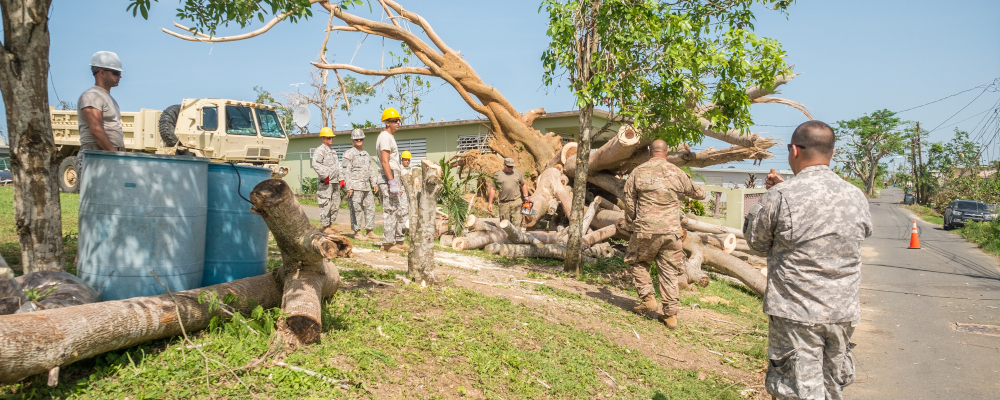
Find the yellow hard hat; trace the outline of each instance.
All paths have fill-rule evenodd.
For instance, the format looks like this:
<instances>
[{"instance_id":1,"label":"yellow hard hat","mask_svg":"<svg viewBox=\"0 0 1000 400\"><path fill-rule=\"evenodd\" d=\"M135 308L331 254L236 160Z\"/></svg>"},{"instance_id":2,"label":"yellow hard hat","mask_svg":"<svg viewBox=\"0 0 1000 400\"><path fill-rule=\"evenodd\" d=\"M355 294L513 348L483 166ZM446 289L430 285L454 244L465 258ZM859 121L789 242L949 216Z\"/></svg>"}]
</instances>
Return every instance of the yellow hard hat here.
<instances>
[{"instance_id":1,"label":"yellow hard hat","mask_svg":"<svg viewBox=\"0 0 1000 400\"><path fill-rule=\"evenodd\" d=\"M401 154L401 156L400 157L404 159L411 159L412 157L411 152L407 150L404 150Z\"/></svg>"},{"instance_id":2,"label":"yellow hard hat","mask_svg":"<svg viewBox=\"0 0 1000 400\"><path fill-rule=\"evenodd\" d=\"M399 113L396 109L392 108L388 108L383 111L381 119L383 121L389 120L387 119L401 118L401 117Z\"/></svg>"},{"instance_id":3,"label":"yellow hard hat","mask_svg":"<svg viewBox=\"0 0 1000 400\"><path fill-rule=\"evenodd\" d=\"M320 137L335 137L335 135L332 130L328 127L323 127L320 132Z\"/></svg>"}]
</instances>

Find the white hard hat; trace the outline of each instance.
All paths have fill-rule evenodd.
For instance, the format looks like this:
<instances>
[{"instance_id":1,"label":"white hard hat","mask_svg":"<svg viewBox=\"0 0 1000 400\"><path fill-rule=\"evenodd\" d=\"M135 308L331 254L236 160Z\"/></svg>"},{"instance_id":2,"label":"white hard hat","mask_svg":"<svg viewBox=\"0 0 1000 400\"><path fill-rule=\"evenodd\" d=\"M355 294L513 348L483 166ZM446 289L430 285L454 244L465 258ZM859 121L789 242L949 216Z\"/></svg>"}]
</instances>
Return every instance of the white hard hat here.
<instances>
[{"instance_id":1,"label":"white hard hat","mask_svg":"<svg viewBox=\"0 0 1000 400\"><path fill-rule=\"evenodd\" d=\"M98 51L91 57L90 66L115 70L121 72L123 71L121 62L116 53L108 51Z\"/></svg>"}]
</instances>

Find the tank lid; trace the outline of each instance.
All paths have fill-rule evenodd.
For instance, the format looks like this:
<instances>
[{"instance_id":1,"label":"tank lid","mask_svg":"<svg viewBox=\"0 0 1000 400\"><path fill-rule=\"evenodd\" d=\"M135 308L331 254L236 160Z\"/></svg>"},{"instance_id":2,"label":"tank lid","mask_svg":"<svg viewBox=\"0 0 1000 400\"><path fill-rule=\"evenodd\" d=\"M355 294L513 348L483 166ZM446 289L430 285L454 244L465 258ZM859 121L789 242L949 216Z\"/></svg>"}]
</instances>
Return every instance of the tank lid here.
<instances>
[{"instance_id":1,"label":"tank lid","mask_svg":"<svg viewBox=\"0 0 1000 400\"><path fill-rule=\"evenodd\" d=\"M154 154L138 152L125 152L98 150L81 150L79 154L90 155L110 156L128 158L143 158L170 161L188 161L208 163L210 161L209 158L186 155L174 155Z\"/></svg>"}]
</instances>

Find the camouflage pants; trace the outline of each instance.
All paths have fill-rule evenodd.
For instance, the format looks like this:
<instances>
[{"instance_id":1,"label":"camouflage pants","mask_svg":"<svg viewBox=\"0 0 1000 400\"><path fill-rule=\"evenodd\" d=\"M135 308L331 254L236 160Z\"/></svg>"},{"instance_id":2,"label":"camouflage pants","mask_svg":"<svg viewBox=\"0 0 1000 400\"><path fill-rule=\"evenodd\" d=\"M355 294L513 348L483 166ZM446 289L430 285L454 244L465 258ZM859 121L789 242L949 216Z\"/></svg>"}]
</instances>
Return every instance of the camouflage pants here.
<instances>
[{"instance_id":1,"label":"camouflage pants","mask_svg":"<svg viewBox=\"0 0 1000 400\"><path fill-rule=\"evenodd\" d=\"M354 190L349 199L351 223L351 229L356 232L362 229L366 229L370 231L374 229L375 209L374 196L371 191L364 191Z\"/></svg>"},{"instance_id":2,"label":"camouflage pants","mask_svg":"<svg viewBox=\"0 0 1000 400\"><path fill-rule=\"evenodd\" d=\"M382 244L390 244L402 241L405 239L403 232L406 223L408 211L408 205L405 191L401 189L400 193L394 195L390 194L386 183L379 183L379 191L382 195L383 219L383 233Z\"/></svg>"},{"instance_id":3,"label":"camouflage pants","mask_svg":"<svg viewBox=\"0 0 1000 400\"><path fill-rule=\"evenodd\" d=\"M506 202L499 202L499 218L501 221L508 220L517 228L521 228L522 224L522 215L520 212L523 204L524 203L518 200L514 200Z\"/></svg>"},{"instance_id":4,"label":"camouflage pants","mask_svg":"<svg viewBox=\"0 0 1000 400\"><path fill-rule=\"evenodd\" d=\"M318 205L320 209L320 217L321 227L325 228L336 222L341 200L339 187L339 183L326 184L319 182L317 191Z\"/></svg>"},{"instance_id":5,"label":"camouflage pants","mask_svg":"<svg viewBox=\"0 0 1000 400\"><path fill-rule=\"evenodd\" d=\"M851 322L824 324L802 323L775 316L770 316L768 336L769 343L768 350L769 363L765 383L766 391L779 400L801 399L818 400L843 400L842 389L854 382L855 374L854 358L850 351L856 344L849 342L854 330Z\"/></svg>"},{"instance_id":6,"label":"camouflage pants","mask_svg":"<svg viewBox=\"0 0 1000 400\"><path fill-rule=\"evenodd\" d=\"M650 261L656 260L657 266L657 282L661 296L662 313L667 316L677 315L679 311L679 297L678 282L684 271L683 265L685 258L682 247L682 236L677 234L662 234L634 233L630 239L624 260L626 264L630 266L635 286L640 299L655 293L650 271Z\"/></svg>"}]
</instances>

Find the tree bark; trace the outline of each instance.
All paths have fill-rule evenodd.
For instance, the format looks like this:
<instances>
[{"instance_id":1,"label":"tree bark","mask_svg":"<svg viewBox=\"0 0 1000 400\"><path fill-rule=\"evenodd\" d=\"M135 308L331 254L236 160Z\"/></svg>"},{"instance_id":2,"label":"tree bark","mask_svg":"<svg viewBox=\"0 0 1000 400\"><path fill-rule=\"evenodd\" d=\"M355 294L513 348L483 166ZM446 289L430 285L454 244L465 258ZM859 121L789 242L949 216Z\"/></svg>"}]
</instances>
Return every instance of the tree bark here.
<instances>
[{"instance_id":1,"label":"tree bark","mask_svg":"<svg viewBox=\"0 0 1000 400\"><path fill-rule=\"evenodd\" d=\"M762 276L758 268L752 266L718 248L702 245L702 251L705 257L704 263L721 273L738 279L758 295L762 297L766 288L766 278Z\"/></svg>"},{"instance_id":2,"label":"tree bark","mask_svg":"<svg viewBox=\"0 0 1000 400\"><path fill-rule=\"evenodd\" d=\"M575 167L575 175L573 186L572 206L569 214L570 220L569 233L566 248L566 254L564 266L564 271L579 275L582 267L582 250L591 246L583 246L582 240L588 226L583 224L588 172L593 128L592 123L592 116L594 107L593 103L589 103L580 110L580 129ZM584 69L579 72L584 82L588 82L590 76L590 52L586 51L577 56L584 58L577 64ZM565 201L561 197L559 201Z\"/></svg>"},{"instance_id":3,"label":"tree bark","mask_svg":"<svg viewBox=\"0 0 1000 400\"><path fill-rule=\"evenodd\" d=\"M694 236L700 239L704 243L715 247L721 249L727 253L732 253L736 247L736 243L737 241L735 235L731 233L719 234L712 234L691 232L688 236Z\"/></svg>"},{"instance_id":4,"label":"tree bark","mask_svg":"<svg viewBox=\"0 0 1000 400\"><path fill-rule=\"evenodd\" d=\"M524 216L523 223L526 228L534 227L540 219L547 214L554 214L555 210L550 210L550 204L555 198L554 187L564 185L568 180L562 173L560 168L548 168L543 171L538 178L535 190L531 195L531 200L533 203L533 207L537 214Z\"/></svg>"},{"instance_id":5,"label":"tree bark","mask_svg":"<svg viewBox=\"0 0 1000 400\"><path fill-rule=\"evenodd\" d=\"M200 293L215 292L221 300L226 294L233 294L241 300L232 306L238 311L248 315L253 309L250 299L266 309L280 306L283 292L275 274L266 274L207 287L174 293L172 299L170 294L88 304L27 313L0 316L0 383L13 383L32 375L43 373L55 367L62 366L106 352L129 347L153 340L181 334L181 322L188 333L206 328L213 316L228 317L221 311L209 312L209 303L202 304L197 301ZM180 321L174 305L180 310Z\"/></svg>"},{"instance_id":6,"label":"tree bark","mask_svg":"<svg viewBox=\"0 0 1000 400\"><path fill-rule=\"evenodd\" d=\"M465 227L471 231L486 231L490 229L490 226L495 227L500 223L499 218L479 218L474 215L469 215L466 220Z\"/></svg>"},{"instance_id":7,"label":"tree bark","mask_svg":"<svg viewBox=\"0 0 1000 400\"><path fill-rule=\"evenodd\" d=\"M262 216L272 234L281 252L282 264L276 271L284 290L282 309L289 313L286 324L290 330L291 336L279 330L286 338L286 343L299 342L305 344L317 343L321 336L321 297L330 264L323 263L325 259L351 256L352 243L344 237L327 235L312 226L288 185L281 179L269 179L258 184L250 194L249 198L255 212Z\"/></svg>"},{"instance_id":8,"label":"tree bark","mask_svg":"<svg viewBox=\"0 0 1000 400\"><path fill-rule=\"evenodd\" d=\"M421 170L413 172L411 177L404 183L409 194L411 228L410 233L412 248L408 257L408 276L415 282L437 283L434 273L434 253L433 246L438 195L442 188L441 178L442 172L441 168L424 158L421 162Z\"/></svg>"},{"instance_id":9,"label":"tree bark","mask_svg":"<svg viewBox=\"0 0 1000 400\"><path fill-rule=\"evenodd\" d=\"M752 265L760 267L767 267L767 260L764 258L740 251L734 251L730 254Z\"/></svg>"},{"instance_id":10,"label":"tree bark","mask_svg":"<svg viewBox=\"0 0 1000 400\"><path fill-rule=\"evenodd\" d=\"M684 250L688 252L688 257L685 263L685 274L689 283L696 283L701 287L706 287L710 282L708 275L702 269L705 257L702 248L702 244L698 243L698 239L689 234L683 243Z\"/></svg>"},{"instance_id":11,"label":"tree bark","mask_svg":"<svg viewBox=\"0 0 1000 400\"><path fill-rule=\"evenodd\" d=\"M480 235L455 238L453 242L453 249L460 251L479 249L484 247L489 244L493 243L502 242L507 243L506 234L501 231L500 233L492 232L483 232L484 234Z\"/></svg>"},{"instance_id":12,"label":"tree bark","mask_svg":"<svg viewBox=\"0 0 1000 400\"><path fill-rule=\"evenodd\" d=\"M604 170L629 158L644 144L648 145L647 141L641 140L641 135L630 125L625 124L620 127L617 135L595 151L589 154L589 171L599 171ZM564 163L564 173L571 178L575 178L576 166L576 156L572 155L567 157Z\"/></svg>"},{"instance_id":13,"label":"tree bark","mask_svg":"<svg viewBox=\"0 0 1000 400\"><path fill-rule=\"evenodd\" d=\"M596 196L594 200L587 209L584 215L582 225L583 230L585 231L590 228L593 220L597 212L600 208L601 203L605 200L600 196Z\"/></svg>"},{"instance_id":14,"label":"tree bark","mask_svg":"<svg viewBox=\"0 0 1000 400\"><path fill-rule=\"evenodd\" d=\"M614 236L617 232L617 225L610 225L594 231L584 236L581 241L581 245L584 249L589 248L600 242L602 242Z\"/></svg>"},{"instance_id":15,"label":"tree bark","mask_svg":"<svg viewBox=\"0 0 1000 400\"><path fill-rule=\"evenodd\" d=\"M681 219L682 227L690 231L717 234L733 234L738 239L743 239L744 237L743 232L737 229L726 227L705 222L686 216Z\"/></svg>"},{"instance_id":16,"label":"tree bark","mask_svg":"<svg viewBox=\"0 0 1000 400\"><path fill-rule=\"evenodd\" d=\"M14 189L14 208L16 228L21 250L21 263L24 273L48 270L62 272L65 268L59 190L57 174L60 163L51 128L47 84L49 69L49 57L50 37L48 29L48 11L52 2L47 0L1 0L0 4L4 33L3 44L0 48L0 91L3 97L9 136L10 160Z\"/></svg>"},{"instance_id":17,"label":"tree bark","mask_svg":"<svg viewBox=\"0 0 1000 400\"><path fill-rule=\"evenodd\" d=\"M500 227L506 234L509 242L517 244L529 244L539 248L545 245L543 243L532 235L521 231L514 226L510 221L505 220L500 223Z\"/></svg>"}]
</instances>

